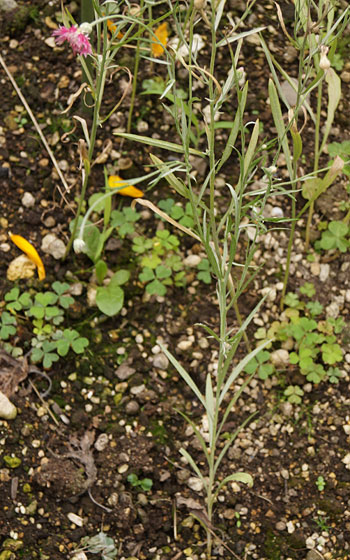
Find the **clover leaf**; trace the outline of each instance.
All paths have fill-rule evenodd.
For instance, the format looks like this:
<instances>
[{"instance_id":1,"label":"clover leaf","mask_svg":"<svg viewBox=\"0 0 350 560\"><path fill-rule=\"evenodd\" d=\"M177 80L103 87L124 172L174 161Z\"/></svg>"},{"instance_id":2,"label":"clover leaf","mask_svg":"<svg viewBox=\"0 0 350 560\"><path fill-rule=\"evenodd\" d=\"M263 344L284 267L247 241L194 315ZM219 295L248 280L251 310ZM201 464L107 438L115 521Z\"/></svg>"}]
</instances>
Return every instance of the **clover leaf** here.
<instances>
[{"instance_id":1,"label":"clover leaf","mask_svg":"<svg viewBox=\"0 0 350 560\"><path fill-rule=\"evenodd\" d=\"M320 247L325 250L337 249L344 253L348 250L349 246L349 242L346 238L349 231L348 225L341 221L331 221L328 226L328 230L322 233L322 236L320 242Z\"/></svg>"}]
</instances>

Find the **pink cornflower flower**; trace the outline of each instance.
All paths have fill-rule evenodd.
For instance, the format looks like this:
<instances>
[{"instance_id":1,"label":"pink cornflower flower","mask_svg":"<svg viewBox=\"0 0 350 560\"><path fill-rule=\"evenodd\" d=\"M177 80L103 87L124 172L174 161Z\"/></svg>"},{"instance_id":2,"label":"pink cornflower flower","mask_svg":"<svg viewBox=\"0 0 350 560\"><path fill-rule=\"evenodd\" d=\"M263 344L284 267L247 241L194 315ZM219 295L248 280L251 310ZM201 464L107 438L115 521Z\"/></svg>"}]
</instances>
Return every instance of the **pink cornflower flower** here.
<instances>
[{"instance_id":1,"label":"pink cornflower flower","mask_svg":"<svg viewBox=\"0 0 350 560\"><path fill-rule=\"evenodd\" d=\"M55 30L52 35L54 36L57 44L62 45L66 40L72 48L74 54L78 54L86 57L87 55L92 54L92 50L89 38L86 33L82 31L81 27L73 26L67 28L64 26L60 26L59 29Z\"/></svg>"}]
</instances>

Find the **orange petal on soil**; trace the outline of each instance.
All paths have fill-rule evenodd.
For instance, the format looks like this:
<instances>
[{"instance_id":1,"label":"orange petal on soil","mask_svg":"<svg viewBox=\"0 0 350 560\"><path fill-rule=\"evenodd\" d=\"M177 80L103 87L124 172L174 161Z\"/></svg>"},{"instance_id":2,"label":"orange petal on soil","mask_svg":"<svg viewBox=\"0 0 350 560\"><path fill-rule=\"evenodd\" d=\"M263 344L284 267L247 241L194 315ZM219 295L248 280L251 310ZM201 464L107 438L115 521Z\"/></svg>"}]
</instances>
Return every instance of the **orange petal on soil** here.
<instances>
[{"instance_id":1,"label":"orange petal on soil","mask_svg":"<svg viewBox=\"0 0 350 560\"><path fill-rule=\"evenodd\" d=\"M162 24L153 32L159 41L159 42L153 41L151 45L151 49L153 57L158 57L162 55L164 51L164 48L167 44L168 36L168 27L166 22ZM159 44L160 41L161 44Z\"/></svg>"},{"instance_id":2,"label":"orange petal on soil","mask_svg":"<svg viewBox=\"0 0 350 560\"><path fill-rule=\"evenodd\" d=\"M128 196L134 198L140 198L144 196L144 193L140 190L132 185L130 185L117 175L113 175L108 177L108 184L110 188L119 188L118 194L124 196Z\"/></svg>"},{"instance_id":3,"label":"orange petal on soil","mask_svg":"<svg viewBox=\"0 0 350 560\"><path fill-rule=\"evenodd\" d=\"M44 265L38 253L32 244L26 240L26 239L19 235L14 235L9 232L9 236L11 240L21 251L25 253L32 262L36 265L38 273L39 280L43 280L46 276Z\"/></svg>"}]
</instances>

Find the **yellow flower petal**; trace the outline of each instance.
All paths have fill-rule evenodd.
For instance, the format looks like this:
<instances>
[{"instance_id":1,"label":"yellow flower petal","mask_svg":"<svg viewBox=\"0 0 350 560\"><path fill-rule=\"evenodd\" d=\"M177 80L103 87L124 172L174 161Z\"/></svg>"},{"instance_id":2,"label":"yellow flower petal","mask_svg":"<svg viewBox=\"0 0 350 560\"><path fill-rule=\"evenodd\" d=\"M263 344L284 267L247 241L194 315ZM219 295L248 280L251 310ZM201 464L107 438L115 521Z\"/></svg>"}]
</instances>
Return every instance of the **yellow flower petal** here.
<instances>
[{"instance_id":1,"label":"yellow flower petal","mask_svg":"<svg viewBox=\"0 0 350 560\"><path fill-rule=\"evenodd\" d=\"M25 253L28 257L37 267L38 274L39 280L43 280L46 276L44 265L38 253L32 244L26 240L26 239L19 235L14 235L9 232L9 236L11 240L21 251Z\"/></svg>"},{"instance_id":2,"label":"yellow flower petal","mask_svg":"<svg viewBox=\"0 0 350 560\"><path fill-rule=\"evenodd\" d=\"M168 35L168 27L166 22L162 23L158 28L157 27L154 33L157 38L159 42L153 41L151 45L151 50L152 54L154 57L158 57L162 55L164 51L164 47L167 45ZM160 41L161 44L159 44Z\"/></svg>"},{"instance_id":3,"label":"yellow flower petal","mask_svg":"<svg viewBox=\"0 0 350 560\"><path fill-rule=\"evenodd\" d=\"M107 20L107 25L108 29L112 34L116 31L117 27L113 22L112 20ZM118 39L122 39L123 37L123 33L121 32L119 32L117 36Z\"/></svg>"},{"instance_id":4,"label":"yellow flower petal","mask_svg":"<svg viewBox=\"0 0 350 560\"><path fill-rule=\"evenodd\" d=\"M118 175L113 175L108 177L108 184L110 188L119 188L118 194L135 198L140 198L144 196L144 193L140 190L132 185L130 185L126 182Z\"/></svg>"}]
</instances>

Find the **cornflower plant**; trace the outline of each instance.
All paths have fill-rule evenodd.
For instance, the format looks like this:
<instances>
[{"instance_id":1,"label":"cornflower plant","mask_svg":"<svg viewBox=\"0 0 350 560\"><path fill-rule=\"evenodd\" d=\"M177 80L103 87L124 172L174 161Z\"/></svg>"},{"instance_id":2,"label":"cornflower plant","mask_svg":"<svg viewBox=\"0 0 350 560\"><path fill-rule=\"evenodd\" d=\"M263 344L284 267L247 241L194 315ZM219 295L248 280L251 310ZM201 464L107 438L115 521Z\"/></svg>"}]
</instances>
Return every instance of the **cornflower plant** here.
<instances>
[{"instance_id":1,"label":"cornflower plant","mask_svg":"<svg viewBox=\"0 0 350 560\"><path fill-rule=\"evenodd\" d=\"M79 122L82 128L83 136L78 142L78 146L82 176L82 183L76 215L70 238L66 251L67 256L75 239L89 181L92 166L100 161L98 157L94 160L95 147L98 129L115 112L122 102L126 94L127 88L121 98L107 115L103 115L103 99L106 80L120 71L127 73L130 83L134 80L130 69L118 65L116 61L117 56L122 48L130 46L133 41L137 41L137 52L135 66L136 74L140 55L139 40L144 31L148 31L158 20L150 22L144 21L145 8L144 3L136 10L134 6L128 2L108 0L102 4L97 0L91 0L94 12L94 19L90 22L84 22L78 26L69 12L65 10L62 15L63 25L53 32L57 45L68 43L80 60L86 80L74 95L66 111L70 109L72 105L81 93L90 94L93 100L92 113L92 123L89 129L86 119L79 116L74 116L75 120ZM153 37L153 42L161 42L151 30ZM133 104L132 100L131 113Z\"/></svg>"},{"instance_id":2,"label":"cornflower plant","mask_svg":"<svg viewBox=\"0 0 350 560\"><path fill-rule=\"evenodd\" d=\"M179 451L202 482L205 494L206 519L198 518L205 528L207 537L207 557L211 559L214 505L221 490L230 482L237 481L251 485L254 481L249 473L235 472L220 480L219 469L226 454L241 428L248 422L250 417L226 440L223 436L223 428L239 397L252 377L247 375L241 385L235 383L244 368L268 342L251 351L246 331L247 327L263 300L243 319L240 314L237 301L258 272L253 262L258 236L267 230L262 215L267 198L281 194L281 188L277 189L273 179L274 167L264 167L272 143L259 143L260 121L244 123L248 87L242 79L244 73L237 67L244 37L262 30L261 28L240 32L239 28L254 4L254 0L247 3L246 9L239 21L232 24L232 32L225 37L220 29L225 1L193 2L185 9L168 1L177 36L172 48L166 48L168 82L161 99L171 92L171 107L164 104L164 109L170 113L179 139L179 143L133 134L117 132L118 136L182 155L182 161L169 163L157 155L149 154L162 179L191 205L193 225L189 228L179 224L146 199L135 199L133 203L144 205L201 243L215 278L219 320L219 332L204 324L199 325L217 342L219 348L215 374L207 373L204 392L171 352L162 344L163 351L203 406L208 423L208 433L206 438L188 415L180 412L192 427L205 457L204 468L184 447ZM201 67L195 28L201 22L210 27L210 64L208 69ZM215 183L216 176L229 159L234 158L237 174L227 186L219 204ZM218 51L224 48L228 50L231 62L226 80L221 85L215 75L215 67ZM193 95L194 80L200 81L205 90L203 96L209 103L201 121L195 113L195 104L199 99ZM197 184L193 177L191 159L193 155L206 159L208 169L203 184ZM237 110L234 119L228 123L220 121L220 113L235 94ZM188 71L187 100L178 94L178 71L182 66ZM224 150L218 155L216 131L221 128L229 128ZM248 351L245 357L237 363L236 354L243 337ZM251 189L250 185L255 175L261 174L263 186L258 190ZM201 150L197 141L198 135L194 129L201 125L205 131ZM239 325L230 324L229 313L233 308ZM255 233L250 241L246 231L249 226ZM226 198L226 205L222 210L222 203ZM278 158L278 148L273 157Z\"/></svg>"},{"instance_id":3,"label":"cornflower plant","mask_svg":"<svg viewBox=\"0 0 350 560\"><path fill-rule=\"evenodd\" d=\"M344 165L343 161L338 155L331 166L320 169L320 157L326 146L341 95L341 80L332 66L338 38L349 22L350 8L338 12L335 1L321 0L317 3L312 0L295 0L293 36L287 31L280 7L276 4L280 25L287 40L298 53L299 64L297 78L291 77L272 55L261 33L260 40L272 74L269 83L269 94L272 114L278 134L278 139L285 158L289 179L296 192L300 189L307 202L297 214L295 195L291 193L291 224L285 273L281 302L282 309L288 282L291 254L296 224L299 218L308 210L306 229L306 249L310 240L310 231L315 201L336 180ZM313 149L314 157L312 169L306 175L300 165L303 154L303 131L309 117L314 127ZM280 99L288 110L288 124L284 124ZM317 94L315 111L310 104L310 96L315 89ZM304 122L300 128L298 121L302 113ZM322 122L322 110L326 110L326 120ZM291 136L292 150L288 139L288 132ZM327 101L324 93L327 88ZM321 172L326 172L321 179ZM310 142L308 138L308 146L310 151Z\"/></svg>"}]
</instances>

